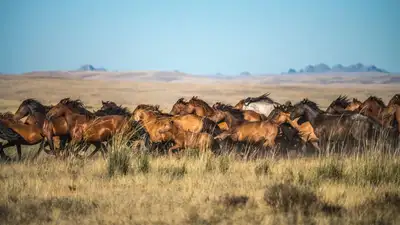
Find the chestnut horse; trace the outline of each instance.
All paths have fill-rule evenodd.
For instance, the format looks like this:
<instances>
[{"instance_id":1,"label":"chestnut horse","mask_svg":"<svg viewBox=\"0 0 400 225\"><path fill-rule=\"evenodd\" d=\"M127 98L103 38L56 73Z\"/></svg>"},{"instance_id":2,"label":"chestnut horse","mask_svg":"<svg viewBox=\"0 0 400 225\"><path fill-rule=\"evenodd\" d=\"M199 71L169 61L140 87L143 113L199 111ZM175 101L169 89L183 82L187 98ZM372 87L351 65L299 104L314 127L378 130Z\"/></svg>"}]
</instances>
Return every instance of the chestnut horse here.
<instances>
[{"instance_id":1,"label":"chestnut horse","mask_svg":"<svg viewBox=\"0 0 400 225\"><path fill-rule=\"evenodd\" d=\"M88 115L84 115L75 113L68 107L62 102L60 102L50 110L47 114L47 118L50 120L56 118L63 117L66 121L68 126L68 130L71 135L72 141L81 144L81 143L94 145L97 148L88 156L91 157L100 149L104 158L107 152L107 148L102 142L110 141L113 136L118 133L125 131L128 127L128 120L124 116L118 115L104 116L95 118Z\"/></svg>"},{"instance_id":2,"label":"chestnut horse","mask_svg":"<svg viewBox=\"0 0 400 225\"><path fill-rule=\"evenodd\" d=\"M170 112L171 115L182 115L187 114L187 110L188 102L185 101L184 98L181 98L177 100L177 101L173 106Z\"/></svg>"},{"instance_id":3,"label":"chestnut horse","mask_svg":"<svg viewBox=\"0 0 400 225\"><path fill-rule=\"evenodd\" d=\"M59 117L55 118L50 119L52 120L46 119L44 122L43 129L43 133L50 147L52 154L56 154L53 141L54 137L60 137L60 150L64 150L67 143L71 140L70 131L66 119L63 117ZM85 109L84 105L81 100L77 99L78 100L72 100L69 98L65 98L60 100L58 104L62 104L68 107L72 112L87 116L87 117L94 118L95 114Z\"/></svg>"},{"instance_id":4,"label":"chestnut horse","mask_svg":"<svg viewBox=\"0 0 400 225\"><path fill-rule=\"evenodd\" d=\"M170 148L168 150L169 155L171 156L173 150L193 148L191 149L198 149L202 152L206 152L208 150L215 151L219 146L210 134L203 132L199 133L195 133L187 131L185 131L177 124L173 120L169 120L168 122L162 124L160 129L158 131L160 134L169 133L174 143L174 145Z\"/></svg>"},{"instance_id":5,"label":"chestnut horse","mask_svg":"<svg viewBox=\"0 0 400 225\"><path fill-rule=\"evenodd\" d=\"M285 122L286 118L280 117L273 120L250 122L246 121L239 125L227 131L225 131L221 134L215 137L214 139L224 140L228 137L235 142L247 142L252 144L256 144L261 143L263 148L271 147L271 148L275 146L275 140L278 134L279 130L279 126Z\"/></svg>"}]
</instances>

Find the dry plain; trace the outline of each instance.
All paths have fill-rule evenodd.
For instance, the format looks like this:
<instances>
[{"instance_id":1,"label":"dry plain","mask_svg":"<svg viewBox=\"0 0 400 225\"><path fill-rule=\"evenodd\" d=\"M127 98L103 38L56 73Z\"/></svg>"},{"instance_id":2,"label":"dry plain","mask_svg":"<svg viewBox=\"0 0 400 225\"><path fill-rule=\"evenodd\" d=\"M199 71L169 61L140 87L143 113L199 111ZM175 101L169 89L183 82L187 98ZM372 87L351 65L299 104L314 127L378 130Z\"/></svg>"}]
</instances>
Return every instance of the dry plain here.
<instances>
[{"instance_id":1,"label":"dry plain","mask_svg":"<svg viewBox=\"0 0 400 225\"><path fill-rule=\"evenodd\" d=\"M71 159L59 160L42 153L38 160L33 161L29 158L37 146L23 147L24 162L0 163L0 220L8 224L400 224L400 160L398 155L393 153L387 154L382 153L384 143L383 139L378 145L363 147L364 151L355 155L329 155L276 159L272 157L253 161L241 161L232 156L212 157L205 155L188 154L178 159L135 154L122 146L114 151L124 152L127 161L117 163L110 158L104 161L101 157L91 160ZM168 112L177 99L198 96L211 104L217 101L233 104L246 97L270 93L271 98L282 103L288 100L295 102L307 97L325 107L340 94L364 100L371 95L381 97L385 103L399 90L399 84L386 82L389 78L385 75L375 74L363 76L329 75L307 76L261 76L238 78L201 77L173 72L165 73L144 71L128 73L106 72L38 72L24 75L0 76L0 112L15 111L22 100L33 97L45 104L54 104L64 97L79 98L92 110L98 109L102 100L114 101L132 109L139 103L159 104L164 112ZM112 164L122 164L128 167L127 173L110 176L109 171ZM5 152L15 159L15 148L10 148Z\"/></svg>"}]
</instances>

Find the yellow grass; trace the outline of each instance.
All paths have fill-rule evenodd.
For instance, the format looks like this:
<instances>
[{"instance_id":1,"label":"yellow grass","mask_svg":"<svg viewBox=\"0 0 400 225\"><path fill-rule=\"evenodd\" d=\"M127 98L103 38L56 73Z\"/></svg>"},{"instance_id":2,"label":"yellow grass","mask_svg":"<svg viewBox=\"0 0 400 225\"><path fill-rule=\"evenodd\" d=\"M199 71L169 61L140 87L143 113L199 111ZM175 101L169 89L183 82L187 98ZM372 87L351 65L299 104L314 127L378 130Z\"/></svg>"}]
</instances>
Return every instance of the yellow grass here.
<instances>
[{"instance_id":1,"label":"yellow grass","mask_svg":"<svg viewBox=\"0 0 400 225\"><path fill-rule=\"evenodd\" d=\"M56 159L43 153L36 162L29 159L38 146L23 147L23 162L0 163L0 223L9 224L377 224L400 224L400 158L393 154L388 156L372 148L361 154L349 156L319 156L300 158L269 158L243 162L232 155L212 157L207 155L193 156L187 154L179 158L142 156L120 145L113 148L109 158L118 151L122 157L127 157L128 171L126 175L116 173L109 177L110 159L104 160L99 155L93 160L70 158L64 160ZM338 94L347 94L351 97L358 97L361 101L371 94L381 97L386 101L397 91L395 86L382 85L347 87L315 85L309 86L304 85L285 87L273 84L266 85L254 84L242 85L228 82L224 85L203 84L197 85L166 83L150 83L40 79L15 78L0 81L2 111L9 110L14 112L21 100L32 96L46 103L55 103L63 97L81 98L87 105L98 107L102 100L112 100L133 108L140 103L160 104L165 111L169 111L173 103L180 97L189 97L197 95L211 103L218 101L234 104L241 98L271 92L271 97L280 102L287 100L297 101L306 96L326 107ZM15 159L15 149L11 148L5 152ZM285 212L281 208L287 206L289 210ZM314 195L317 200L310 202ZM306 207L311 212L303 212ZM290 196L292 201L285 202ZM244 204L238 204L247 198ZM285 193L286 188L292 192Z\"/></svg>"}]
</instances>

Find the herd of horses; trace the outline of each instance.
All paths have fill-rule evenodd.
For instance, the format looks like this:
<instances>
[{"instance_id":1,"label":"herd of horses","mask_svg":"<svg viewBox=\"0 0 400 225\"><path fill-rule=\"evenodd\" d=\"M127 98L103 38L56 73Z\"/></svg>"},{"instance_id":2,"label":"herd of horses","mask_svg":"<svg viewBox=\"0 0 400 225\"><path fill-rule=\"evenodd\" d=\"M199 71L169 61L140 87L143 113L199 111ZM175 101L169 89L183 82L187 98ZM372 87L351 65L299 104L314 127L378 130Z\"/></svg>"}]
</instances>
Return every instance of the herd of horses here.
<instances>
[{"instance_id":1,"label":"herd of horses","mask_svg":"<svg viewBox=\"0 0 400 225\"><path fill-rule=\"evenodd\" d=\"M40 143L39 150L34 154L35 159L43 150L48 154L57 156L62 152L66 152L69 145L80 146L74 150L67 150L75 154L87 150L92 144L95 148L90 157L100 150L104 158L116 136L121 134L128 140L127 144L141 143L149 151L173 154L174 150L195 149L217 153L228 151L230 145L237 151L243 151L243 145L252 146L265 152L278 147L282 150L293 149L304 151L309 148L320 152L327 143L338 142L352 145L367 141L375 140L378 136L386 142L398 147L400 130L400 94L395 94L387 105L378 97L370 96L363 103L355 98L350 100L345 96L340 96L331 103L326 110L322 110L316 103L308 99L304 99L294 104L289 101L282 104L271 99L268 93L257 97L250 97L241 100L234 106L217 102L211 106L196 96L186 101L182 98L177 100L169 113L162 112L157 105L140 104L131 113L127 108L110 101L102 102L102 108L96 111L89 111L81 101L65 98L53 106L45 106L35 99L27 99L22 102L15 114L8 112L0 114L0 138L7 143L0 143L0 158L7 160L11 159L3 152L6 147L16 146L19 161L21 160L21 145L35 145Z\"/></svg>"}]
</instances>

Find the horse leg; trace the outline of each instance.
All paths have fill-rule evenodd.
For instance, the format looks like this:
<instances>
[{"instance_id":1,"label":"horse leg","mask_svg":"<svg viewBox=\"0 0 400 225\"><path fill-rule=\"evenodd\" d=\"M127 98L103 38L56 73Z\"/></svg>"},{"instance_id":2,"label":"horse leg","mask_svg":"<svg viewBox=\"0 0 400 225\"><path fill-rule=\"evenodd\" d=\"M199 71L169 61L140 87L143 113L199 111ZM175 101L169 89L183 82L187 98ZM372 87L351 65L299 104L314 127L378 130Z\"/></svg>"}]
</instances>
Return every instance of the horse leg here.
<instances>
[{"instance_id":1,"label":"horse leg","mask_svg":"<svg viewBox=\"0 0 400 225\"><path fill-rule=\"evenodd\" d=\"M102 143L101 144L101 153L103 157L103 159L106 159L106 157L108 153L108 151L107 146Z\"/></svg>"},{"instance_id":2,"label":"horse leg","mask_svg":"<svg viewBox=\"0 0 400 225\"><path fill-rule=\"evenodd\" d=\"M44 137L41 142L38 150L35 154L32 159L36 159L40 153L45 147L46 142L48 144L45 139Z\"/></svg>"},{"instance_id":3,"label":"horse leg","mask_svg":"<svg viewBox=\"0 0 400 225\"><path fill-rule=\"evenodd\" d=\"M9 161L12 159L10 157L6 155L4 151L4 147L2 143L0 143L0 154L1 158L6 159L4 160Z\"/></svg>"},{"instance_id":4,"label":"horse leg","mask_svg":"<svg viewBox=\"0 0 400 225\"><path fill-rule=\"evenodd\" d=\"M181 147L179 145L176 145L172 146L170 149L169 147L168 153L170 157L172 156L173 152L172 151L176 149L179 149Z\"/></svg>"},{"instance_id":5,"label":"horse leg","mask_svg":"<svg viewBox=\"0 0 400 225\"><path fill-rule=\"evenodd\" d=\"M22 156L21 149L21 145L20 144L16 144L16 148L18 157L18 161L20 161Z\"/></svg>"},{"instance_id":6,"label":"horse leg","mask_svg":"<svg viewBox=\"0 0 400 225\"><path fill-rule=\"evenodd\" d=\"M96 148L95 149L88 157L88 158L92 158L94 154L96 154L102 147L102 143L100 142L96 142L92 144L95 145Z\"/></svg>"}]
</instances>

